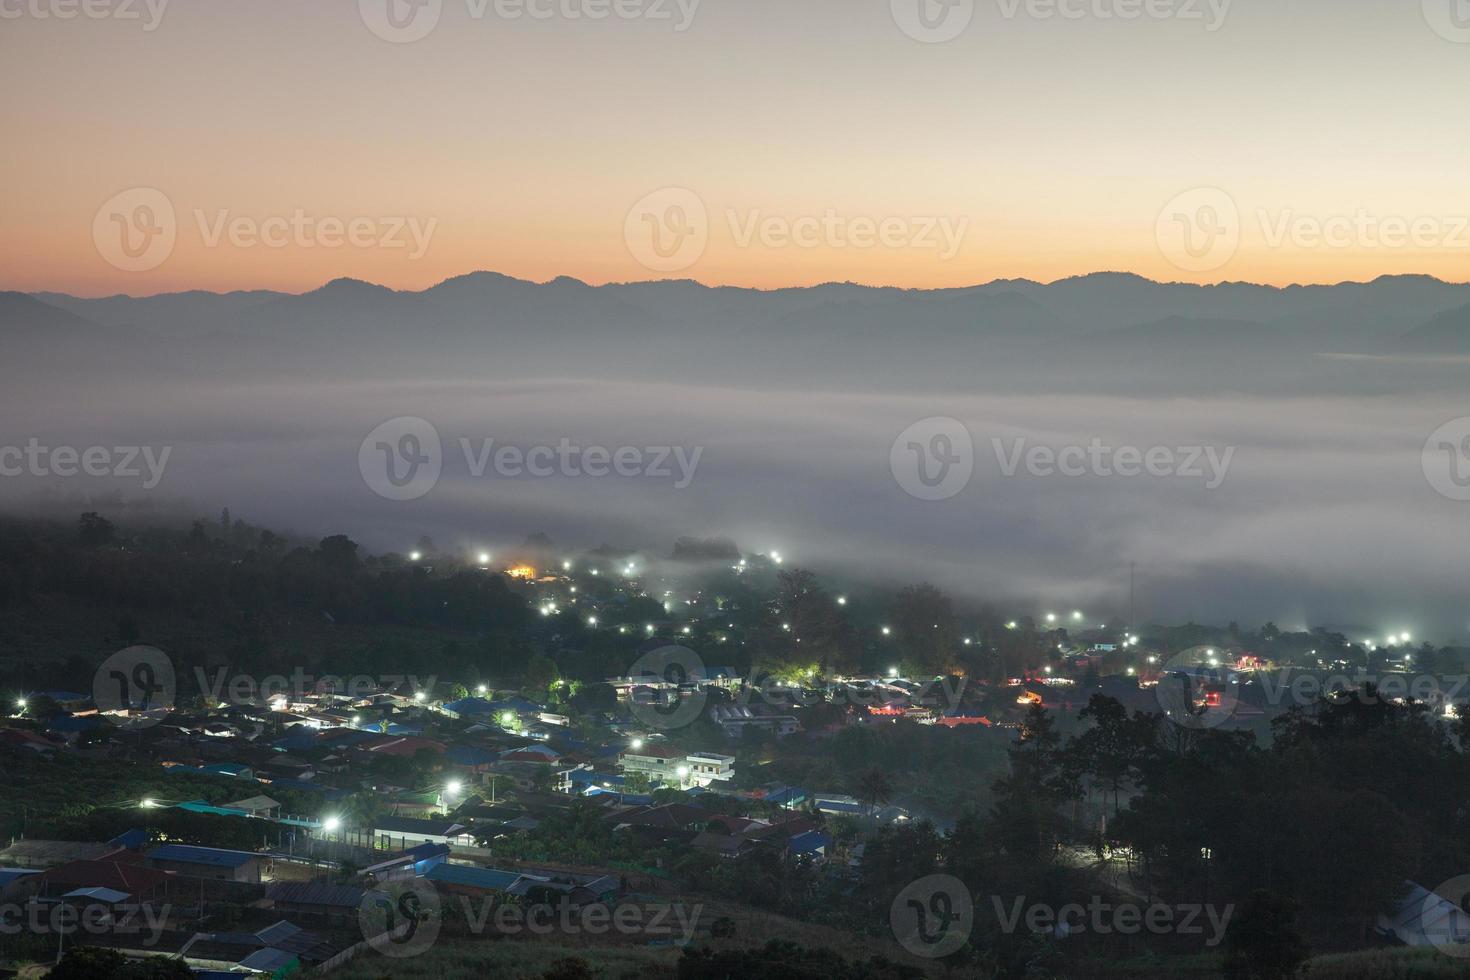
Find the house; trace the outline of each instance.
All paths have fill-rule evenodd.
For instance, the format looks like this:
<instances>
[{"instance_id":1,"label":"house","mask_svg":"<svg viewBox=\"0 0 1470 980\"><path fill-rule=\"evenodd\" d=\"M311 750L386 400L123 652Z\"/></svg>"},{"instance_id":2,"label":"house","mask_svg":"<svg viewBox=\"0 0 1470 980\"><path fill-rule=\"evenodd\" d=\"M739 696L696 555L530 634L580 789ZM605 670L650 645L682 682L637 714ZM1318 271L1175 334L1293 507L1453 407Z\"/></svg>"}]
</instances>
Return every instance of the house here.
<instances>
[{"instance_id":1,"label":"house","mask_svg":"<svg viewBox=\"0 0 1470 980\"><path fill-rule=\"evenodd\" d=\"M170 877L161 870L149 867L136 852L122 851L103 859L74 861L44 872L34 885L44 897L59 897L79 889L100 888L123 893L132 897L133 901L150 901L164 894Z\"/></svg>"},{"instance_id":2,"label":"house","mask_svg":"<svg viewBox=\"0 0 1470 980\"><path fill-rule=\"evenodd\" d=\"M617 878L607 875L590 875L558 874L554 875L524 874L506 890L506 894L531 904L578 907L615 902L621 893L621 884Z\"/></svg>"},{"instance_id":3,"label":"house","mask_svg":"<svg viewBox=\"0 0 1470 980\"><path fill-rule=\"evenodd\" d=\"M157 869L174 872L187 877L260 883L262 879L262 869L269 860L267 855L248 852L178 844L167 844L147 852L148 861Z\"/></svg>"},{"instance_id":4,"label":"house","mask_svg":"<svg viewBox=\"0 0 1470 980\"><path fill-rule=\"evenodd\" d=\"M683 753L663 745L645 745L638 749L630 748L619 754L618 763L625 775L636 773L646 776L650 783L667 784L678 784L688 775L686 759Z\"/></svg>"},{"instance_id":5,"label":"house","mask_svg":"<svg viewBox=\"0 0 1470 980\"><path fill-rule=\"evenodd\" d=\"M223 808L242 812L253 817L271 817L274 811L279 811L281 804L268 796L259 795L228 803L222 804Z\"/></svg>"},{"instance_id":6,"label":"house","mask_svg":"<svg viewBox=\"0 0 1470 980\"><path fill-rule=\"evenodd\" d=\"M741 837L709 831L699 833L690 843L694 849L716 854L721 857L731 859L739 857L748 852L756 846L753 842Z\"/></svg>"},{"instance_id":7,"label":"house","mask_svg":"<svg viewBox=\"0 0 1470 980\"><path fill-rule=\"evenodd\" d=\"M763 706L754 706L738 704L714 705L709 712L712 720L721 727L727 737L733 739L742 737L747 728L770 733L781 738L800 732L802 728L797 718L792 715L763 710Z\"/></svg>"},{"instance_id":8,"label":"house","mask_svg":"<svg viewBox=\"0 0 1470 980\"><path fill-rule=\"evenodd\" d=\"M492 893L504 894L524 876L519 872L444 863L431 867L422 878L434 884L436 888L447 893L474 896Z\"/></svg>"},{"instance_id":9,"label":"house","mask_svg":"<svg viewBox=\"0 0 1470 980\"><path fill-rule=\"evenodd\" d=\"M701 787L707 787L715 782L728 782L734 778L734 767L736 759L730 756L712 753L690 753L686 759L689 772L689 781Z\"/></svg>"},{"instance_id":10,"label":"house","mask_svg":"<svg viewBox=\"0 0 1470 980\"><path fill-rule=\"evenodd\" d=\"M345 885L339 885L324 881L309 881L305 882L278 882L268 889L266 896L276 911L305 914L335 920L344 920L356 917L367 894L367 889Z\"/></svg>"},{"instance_id":11,"label":"house","mask_svg":"<svg viewBox=\"0 0 1470 980\"><path fill-rule=\"evenodd\" d=\"M403 877L423 877L434 867L447 862L451 847L444 844L423 844L408 849L378 863L363 869L362 875L376 881L383 881Z\"/></svg>"},{"instance_id":12,"label":"house","mask_svg":"<svg viewBox=\"0 0 1470 980\"><path fill-rule=\"evenodd\" d=\"M825 859L828 850L832 844L832 839L830 835L822 831L812 830L792 837L786 843L787 854L792 857L819 860Z\"/></svg>"},{"instance_id":13,"label":"house","mask_svg":"<svg viewBox=\"0 0 1470 980\"><path fill-rule=\"evenodd\" d=\"M77 861L98 859L117 852L120 848L101 843L45 840L18 840L0 852L0 865L23 869L47 869Z\"/></svg>"},{"instance_id":14,"label":"house","mask_svg":"<svg viewBox=\"0 0 1470 980\"><path fill-rule=\"evenodd\" d=\"M7 898L22 894L26 891L25 887L27 879L31 879L42 873L36 870L8 868L0 868L0 898Z\"/></svg>"},{"instance_id":15,"label":"house","mask_svg":"<svg viewBox=\"0 0 1470 980\"><path fill-rule=\"evenodd\" d=\"M284 977L299 971L302 964L320 964L340 951L315 934L283 920L254 933L198 933L182 946L181 952L188 965L196 970L249 974L264 974L271 977Z\"/></svg>"},{"instance_id":16,"label":"house","mask_svg":"<svg viewBox=\"0 0 1470 980\"><path fill-rule=\"evenodd\" d=\"M378 817L374 823L374 835L380 847L387 849L406 849L414 845L428 843L449 845L472 846L476 840L469 828L457 822L441 819L421 819L397 817Z\"/></svg>"}]
</instances>

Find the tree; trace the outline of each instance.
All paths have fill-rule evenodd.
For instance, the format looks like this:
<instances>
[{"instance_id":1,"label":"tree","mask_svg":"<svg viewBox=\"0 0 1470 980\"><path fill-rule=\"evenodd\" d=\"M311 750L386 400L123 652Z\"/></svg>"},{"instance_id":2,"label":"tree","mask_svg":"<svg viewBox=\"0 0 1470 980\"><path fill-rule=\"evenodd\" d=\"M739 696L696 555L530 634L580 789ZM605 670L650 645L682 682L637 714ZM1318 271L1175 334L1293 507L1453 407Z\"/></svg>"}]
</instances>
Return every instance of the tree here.
<instances>
[{"instance_id":1,"label":"tree","mask_svg":"<svg viewBox=\"0 0 1470 980\"><path fill-rule=\"evenodd\" d=\"M98 548L112 543L115 537L115 527L112 523L95 512L88 512L82 514L79 520L79 537L83 546L89 548Z\"/></svg>"},{"instance_id":2,"label":"tree","mask_svg":"<svg viewBox=\"0 0 1470 980\"><path fill-rule=\"evenodd\" d=\"M345 535L333 535L322 540L319 545L318 558L325 566L342 575L350 574L358 569L359 559L357 554L358 545Z\"/></svg>"},{"instance_id":3,"label":"tree","mask_svg":"<svg viewBox=\"0 0 1470 980\"><path fill-rule=\"evenodd\" d=\"M892 797L892 785L887 774L879 767L874 766L864 771L859 777L856 796L868 807L870 814L878 804L888 802Z\"/></svg>"},{"instance_id":4,"label":"tree","mask_svg":"<svg viewBox=\"0 0 1470 980\"><path fill-rule=\"evenodd\" d=\"M925 676L933 676L952 671L957 657L957 626L951 602L941 591L930 583L904 588L896 598L893 610L893 623L898 644L903 656L905 668Z\"/></svg>"},{"instance_id":5,"label":"tree","mask_svg":"<svg viewBox=\"0 0 1470 980\"><path fill-rule=\"evenodd\" d=\"M1227 928L1225 974L1232 980L1286 980L1299 974L1310 955L1307 945L1295 927L1299 905L1293 900L1275 895L1264 890L1256 890Z\"/></svg>"}]
</instances>

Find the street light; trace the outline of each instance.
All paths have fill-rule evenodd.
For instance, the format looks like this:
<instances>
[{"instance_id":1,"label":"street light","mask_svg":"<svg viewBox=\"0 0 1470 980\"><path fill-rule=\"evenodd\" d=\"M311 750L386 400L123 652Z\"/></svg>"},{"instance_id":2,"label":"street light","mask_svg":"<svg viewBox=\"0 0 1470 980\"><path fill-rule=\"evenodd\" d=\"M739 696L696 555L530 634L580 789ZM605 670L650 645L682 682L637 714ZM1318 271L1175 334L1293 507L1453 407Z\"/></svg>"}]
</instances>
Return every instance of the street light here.
<instances>
[{"instance_id":1,"label":"street light","mask_svg":"<svg viewBox=\"0 0 1470 980\"><path fill-rule=\"evenodd\" d=\"M415 691L413 697L414 701L420 703L424 701L426 697L425 693L422 691Z\"/></svg>"},{"instance_id":2,"label":"street light","mask_svg":"<svg viewBox=\"0 0 1470 980\"><path fill-rule=\"evenodd\" d=\"M482 684L477 687L477 693L482 696L488 693L488 687Z\"/></svg>"},{"instance_id":3,"label":"street light","mask_svg":"<svg viewBox=\"0 0 1470 980\"><path fill-rule=\"evenodd\" d=\"M630 744L631 749L635 751L641 750L644 744L643 739L639 738L634 738Z\"/></svg>"},{"instance_id":4,"label":"street light","mask_svg":"<svg viewBox=\"0 0 1470 980\"><path fill-rule=\"evenodd\" d=\"M479 564L482 566L486 566L490 564L492 556L488 553L482 552L479 556Z\"/></svg>"},{"instance_id":5,"label":"street light","mask_svg":"<svg viewBox=\"0 0 1470 980\"><path fill-rule=\"evenodd\" d=\"M323 829L329 834L337 831L341 826L341 822L339 818L334 816L328 816L323 823Z\"/></svg>"},{"instance_id":6,"label":"street light","mask_svg":"<svg viewBox=\"0 0 1470 980\"><path fill-rule=\"evenodd\" d=\"M454 781L450 781L446 786L447 793L451 796L456 796L460 794L463 788L462 782L456 780Z\"/></svg>"},{"instance_id":7,"label":"street light","mask_svg":"<svg viewBox=\"0 0 1470 980\"><path fill-rule=\"evenodd\" d=\"M409 558L411 562L419 562L422 558L422 554L418 551L410 552Z\"/></svg>"}]
</instances>

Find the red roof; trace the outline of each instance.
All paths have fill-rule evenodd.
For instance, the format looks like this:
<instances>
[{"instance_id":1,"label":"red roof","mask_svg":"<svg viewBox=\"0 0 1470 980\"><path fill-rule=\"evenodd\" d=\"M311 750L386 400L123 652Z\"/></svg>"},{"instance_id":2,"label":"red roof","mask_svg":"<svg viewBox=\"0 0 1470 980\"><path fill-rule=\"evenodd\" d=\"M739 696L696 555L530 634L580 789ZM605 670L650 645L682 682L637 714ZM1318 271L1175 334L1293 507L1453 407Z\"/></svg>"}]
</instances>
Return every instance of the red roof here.
<instances>
[{"instance_id":1,"label":"red roof","mask_svg":"<svg viewBox=\"0 0 1470 980\"><path fill-rule=\"evenodd\" d=\"M123 851L99 860L87 860L75 861L44 872L41 876L48 886L64 887L68 890L93 887L110 888L136 897L149 895L171 877L167 873L140 865L141 856L133 852Z\"/></svg>"},{"instance_id":2,"label":"red roof","mask_svg":"<svg viewBox=\"0 0 1470 980\"><path fill-rule=\"evenodd\" d=\"M415 736L381 736L380 738L360 743L357 747L372 753L390 756L410 758L420 751L426 749L442 754L446 747L441 743L428 739Z\"/></svg>"}]
</instances>

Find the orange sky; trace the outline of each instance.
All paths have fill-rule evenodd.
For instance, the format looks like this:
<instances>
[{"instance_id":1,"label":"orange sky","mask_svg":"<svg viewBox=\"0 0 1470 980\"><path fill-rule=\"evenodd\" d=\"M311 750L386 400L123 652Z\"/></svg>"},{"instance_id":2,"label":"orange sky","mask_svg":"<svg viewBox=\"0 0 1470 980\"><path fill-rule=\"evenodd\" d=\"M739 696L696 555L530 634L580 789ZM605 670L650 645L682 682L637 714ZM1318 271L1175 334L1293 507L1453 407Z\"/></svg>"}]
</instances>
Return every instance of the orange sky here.
<instances>
[{"instance_id":1,"label":"orange sky","mask_svg":"<svg viewBox=\"0 0 1470 980\"><path fill-rule=\"evenodd\" d=\"M1044 280L1109 268L1189 281L1327 282L1413 272L1470 280L1470 138L1462 103L1470 46L1437 34L1417 3L1303 0L1289 6L1234 3L1216 31L1184 19L1007 17L1008 3L979 1L970 27L948 43L920 43L902 32L885 0L703 1L683 31L661 20L473 17L477 4L447 0L435 30L414 43L388 43L369 30L355 1L286 6L201 0L165 6L153 30L134 20L37 17L50 0L29 0L0 22L0 78L13 96L0 105L7 144L0 157L0 288L138 294L191 288L307 290L340 275L416 289L476 269L541 280L564 274L595 282L671 276L762 287L846 280L927 288L1018 276ZM702 206L704 249L662 269L639 261L637 203L664 188L688 188ZM173 210L171 250L143 272L108 261L122 231L103 204L132 188L156 188ZM1198 187L1223 190L1239 240L1190 259L1168 236L1170 202ZM250 240L251 229L283 228L299 215L309 229L273 247ZM319 221L368 228L353 245L320 233ZM889 228L888 241L862 242L864 226ZM1320 241L1319 227L1348 229L1337 243ZM1396 223L1415 232L1385 243ZM426 230L417 256L409 228ZM1185 209L1201 222L1197 192Z\"/></svg>"}]
</instances>

